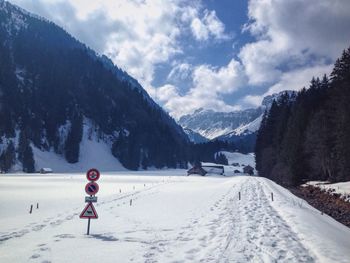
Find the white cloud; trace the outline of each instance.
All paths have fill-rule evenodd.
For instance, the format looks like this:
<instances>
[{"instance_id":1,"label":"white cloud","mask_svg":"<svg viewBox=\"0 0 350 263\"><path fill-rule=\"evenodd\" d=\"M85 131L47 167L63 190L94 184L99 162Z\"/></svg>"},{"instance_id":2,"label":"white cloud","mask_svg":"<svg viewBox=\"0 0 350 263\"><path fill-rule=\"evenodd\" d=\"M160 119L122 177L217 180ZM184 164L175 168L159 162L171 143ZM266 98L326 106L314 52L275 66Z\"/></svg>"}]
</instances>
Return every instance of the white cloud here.
<instances>
[{"instance_id":1,"label":"white cloud","mask_svg":"<svg viewBox=\"0 0 350 263\"><path fill-rule=\"evenodd\" d=\"M193 92L196 92L198 94L216 93L225 94L231 93L238 89L244 82L244 77L243 70L239 62L233 59L232 59L227 66L219 68L214 68L208 65L201 65L195 68L193 72L193 81L194 85Z\"/></svg>"},{"instance_id":2,"label":"white cloud","mask_svg":"<svg viewBox=\"0 0 350 263\"><path fill-rule=\"evenodd\" d=\"M161 101L165 102L172 98L177 97L179 96L178 92L175 86L170 84L167 84L161 87L156 90L156 95L158 100Z\"/></svg>"},{"instance_id":3,"label":"white cloud","mask_svg":"<svg viewBox=\"0 0 350 263\"><path fill-rule=\"evenodd\" d=\"M214 10L210 11L206 10L205 11L204 21L207 26L210 33L217 39L229 39L229 36L225 34L225 26L218 18L215 11Z\"/></svg>"},{"instance_id":4,"label":"white cloud","mask_svg":"<svg viewBox=\"0 0 350 263\"><path fill-rule=\"evenodd\" d=\"M264 96L252 95L247 95L241 100L241 104L244 104L245 106L252 107L259 107L261 104Z\"/></svg>"},{"instance_id":5,"label":"white cloud","mask_svg":"<svg viewBox=\"0 0 350 263\"><path fill-rule=\"evenodd\" d=\"M266 40L262 40L257 42L246 44L240 51L239 56L244 66L246 75L249 77L249 84L254 85L260 85L266 83L271 83L277 80L281 76L282 72L278 67L278 66L289 58L288 51L282 52L278 51L284 49L282 44L275 44L270 41Z\"/></svg>"},{"instance_id":6,"label":"white cloud","mask_svg":"<svg viewBox=\"0 0 350 263\"><path fill-rule=\"evenodd\" d=\"M166 85L158 89L157 94L157 98L164 103L164 106L176 119L182 115L193 112L195 109L202 108L224 111L238 110L238 106L231 106L224 102L223 97L224 96L235 91L245 83L244 76L242 73L242 68L239 62L233 59L225 66L217 68L207 65L191 66L192 74L192 88L185 94L181 96L175 86L171 85ZM180 64L178 68L184 67L187 68L187 64Z\"/></svg>"},{"instance_id":7,"label":"white cloud","mask_svg":"<svg viewBox=\"0 0 350 263\"><path fill-rule=\"evenodd\" d=\"M303 88L308 88L310 81L313 76L321 78L324 74L329 75L334 65L318 65L316 66L303 68L299 68L295 70L285 73L278 82L271 86L268 90L264 95L265 96L285 90L299 90Z\"/></svg>"},{"instance_id":8,"label":"white cloud","mask_svg":"<svg viewBox=\"0 0 350 263\"><path fill-rule=\"evenodd\" d=\"M284 0L277 1L265 0L250 0L248 5L250 22L244 26L244 31L248 31L256 37L256 41L244 45L239 52L239 56L249 79L248 84L270 88L262 95L246 95L239 103L248 106L256 106L264 96L285 90L299 90L304 87L308 87L311 77L330 73L335 59L340 56L342 50L346 48L350 42L350 1L344 0L331 1L325 0L311 0L307 1L299 0L292 1Z\"/></svg>"},{"instance_id":9,"label":"white cloud","mask_svg":"<svg viewBox=\"0 0 350 263\"><path fill-rule=\"evenodd\" d=\"M161 95L164 100L164 105L165 109L172 113L172 117L178 118L185 114L190 113L199 108L203 108L224 111L233 111L239 109L236 107L228 105L220 99L214 94L208 94L204 96L199 96L194 92L190 92L184 96L181 96L177 93L176 93L174 88L169 89L169 87L163 88L162 86L158 91L164 91L169 97Z\"/></svg>"},{"instance_id":10,"label":"white cloud","mask_svg":"<svg viewBox=\"0 0 350 263\"><path fill-rule=\"evenodd\" d=\"M209 32L206 25L198 18L197 17L192 20L191 25L192 32L194 36L197 40L208 40L209 36Z\"/></svg>"},{"instance_id":11,"label":"white cloud","mask_svg":"<svg viewBox=\"0 0 350 263\"><path fill-rule=\"evenodd\" d=\"M329 75L334 65L316 65L311 67L299 68L285 73L281 76L280 80L272 85L268 89L264 94L260 95L246 95L239 103L247 107L255 107L260 106L263 99L266 96L286 90L293 90L297 91L303 88L308 88L311 80L313 76L321 78L324 74Z\"/></svg>"},{"instance_id":12,"label":"white cloud","mask_svg":"<svg viewBox=\"0 0 350 263\"><path fill-rule=\"evenodd\" d=\"M205 8L203 17L201 19L197 16L193 17L191 24L191 29L194 36L197 40L201 41L205 41L209 39L211 37L215 39L216 40L227 40L231 39L231 37L225 33L225 26L220 20L217 16L215 11L214 10L210 11L206 9Z\"/></svg>"},{"instance_id":13,"label":"white cloud","mask_svg":"<svg viewBox=\"0 0 350 263\"><path fill-rule=\"evenodd\" d=\"M316 58L332 59L333 60L340 55L342 49L346 48L350 41L350 1L346 0L328 1L330 0L308 0L310 1L298 0L293 1L285 0L276 1L266 0L250 0L248 6L250 22L244 28L257 38L257 41L246 45L240 51L239 56L244 66L249 77L249 83L253 85L258 85L266 83L272 83L278 81L284 72L297 67L303 67ZM280 69L283 64L283 70Z\"/></svg>"}]
</instances>

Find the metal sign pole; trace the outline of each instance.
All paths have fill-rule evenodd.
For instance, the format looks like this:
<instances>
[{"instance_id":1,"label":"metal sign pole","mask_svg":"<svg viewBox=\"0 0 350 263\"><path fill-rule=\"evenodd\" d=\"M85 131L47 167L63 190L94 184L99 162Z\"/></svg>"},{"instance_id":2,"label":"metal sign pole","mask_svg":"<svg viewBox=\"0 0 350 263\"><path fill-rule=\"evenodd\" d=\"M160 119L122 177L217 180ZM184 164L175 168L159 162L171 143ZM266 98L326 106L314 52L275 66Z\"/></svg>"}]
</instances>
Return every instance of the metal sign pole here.
<instances>
[{"instance_id":1,"label":"metal sign pole","mask_svg":"<svg viewBox=\"0 0 350 263\"><path fill-rule=\"evenodd\" d=\"M88 222L87 231L87 235L89 235L90 231L90 218L88 218Z\"/></svg>"}]
</instances>

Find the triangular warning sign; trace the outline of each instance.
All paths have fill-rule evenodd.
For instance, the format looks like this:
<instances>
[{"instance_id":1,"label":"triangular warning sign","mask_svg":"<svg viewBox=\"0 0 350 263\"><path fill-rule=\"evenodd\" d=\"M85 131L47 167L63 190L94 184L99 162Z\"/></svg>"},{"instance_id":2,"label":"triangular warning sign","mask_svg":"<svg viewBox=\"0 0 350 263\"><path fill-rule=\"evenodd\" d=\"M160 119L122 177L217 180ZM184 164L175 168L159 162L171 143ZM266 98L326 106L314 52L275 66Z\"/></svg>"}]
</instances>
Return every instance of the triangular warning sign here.
<instances>
[{"instance_id":1,"label":"triangular warning sign","mask_svg":"<svg viewBox=\"0 0 350 263\"><path fill-rule=\"evenodd\" d=\"M97 213L92 203L88 203L80 215L80 218L86 218L97 219L98 217Z\"/></svg>"}]
</instances>

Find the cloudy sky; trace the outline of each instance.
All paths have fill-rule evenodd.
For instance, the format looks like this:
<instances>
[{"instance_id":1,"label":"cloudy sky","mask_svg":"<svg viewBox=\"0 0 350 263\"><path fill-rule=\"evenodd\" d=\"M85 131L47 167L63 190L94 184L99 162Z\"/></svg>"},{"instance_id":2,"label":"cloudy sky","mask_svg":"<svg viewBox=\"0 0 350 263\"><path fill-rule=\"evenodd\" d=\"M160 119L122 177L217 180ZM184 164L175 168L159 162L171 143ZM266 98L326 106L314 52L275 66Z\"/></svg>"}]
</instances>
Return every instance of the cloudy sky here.
<instances>
[{"instance_id":1,"label":"cloudy sky","mask_svg":"<svg viewBox=\"0 0 350 263\"><path fill-rule=\"evenodd\" d=\"M208 0L70 0L9 0L13 3L53 21L98 52L109 56L117 66L125 70L139 81L153 98L176 118L201 107L221 111L230 111L258 106L263 96L287 89L297 90L307 85L312 77L330 73L333 63L350 44L350 0Z\"/></svg>"}]
</instances>

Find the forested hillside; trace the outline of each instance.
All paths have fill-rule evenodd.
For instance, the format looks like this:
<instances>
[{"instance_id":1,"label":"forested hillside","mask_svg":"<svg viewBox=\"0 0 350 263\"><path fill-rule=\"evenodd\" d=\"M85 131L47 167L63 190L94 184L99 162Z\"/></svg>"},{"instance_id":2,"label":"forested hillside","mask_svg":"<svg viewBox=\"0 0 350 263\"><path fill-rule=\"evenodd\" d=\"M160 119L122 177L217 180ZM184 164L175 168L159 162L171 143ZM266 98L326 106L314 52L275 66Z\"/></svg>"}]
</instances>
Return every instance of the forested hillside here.
<instances>
[{"instance_id":1,"label":"forested hillside","mask_svg":"<svg viewBox=\"0 0 350 263\"><path fill-rule=\"evenodd\" d=\"M313 78L308 89L303 89L294 97L283 96L273 103L269 112L265 113L258 133L255 151L256 155L256 167L260 176L267 177L283 185L297 185L306 180L328 180L334 182L350 180L350 48L343 52L341 58L337 60L330 76L321 78Z\"/></svg>"},{"instance_id":2,"label":"forested hillside","mask_svg":"<svg viewBox=\"0 0 350 263\"><path fill-rule=\"evenodd\" d=\"M127 169L134 169L151 167L183 167L187 165L187 155L188 139L182 129L154 102L137 82L126 73L120 70L104 57L99 55L75 39L62 29L54 24L31 14L7 2L0 0L0 148L0 171L9 172L13 166L18 166L26 172L32 172L37 169L33 155L33 146L42 151L53 152L64 157L68 163L78 163L80 154L80 145L83 135L84 123L90 125L89 130L91 134L97 134L97 140L103 141L110 146L110 151Z\"/></svg>"}]
</instances>

